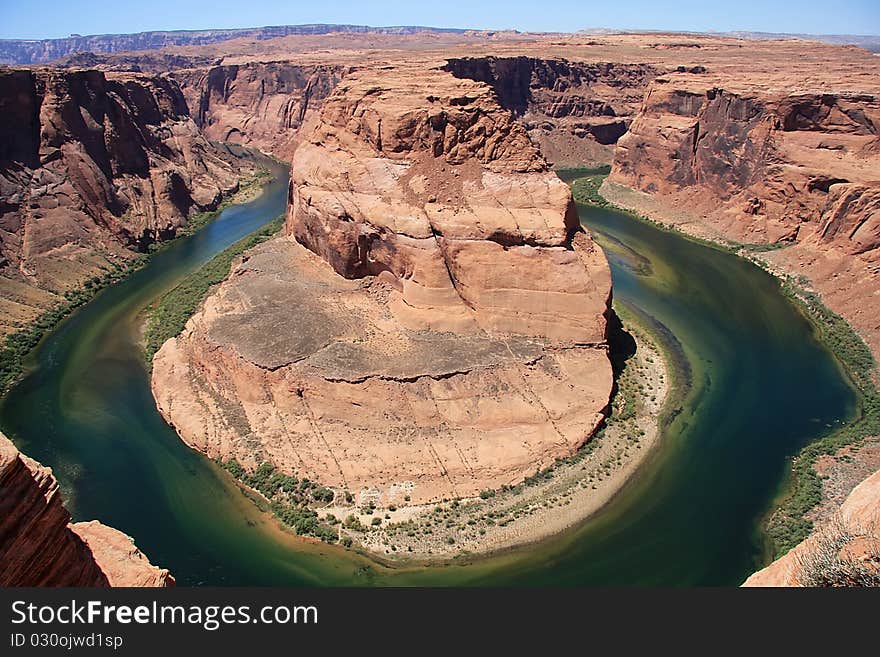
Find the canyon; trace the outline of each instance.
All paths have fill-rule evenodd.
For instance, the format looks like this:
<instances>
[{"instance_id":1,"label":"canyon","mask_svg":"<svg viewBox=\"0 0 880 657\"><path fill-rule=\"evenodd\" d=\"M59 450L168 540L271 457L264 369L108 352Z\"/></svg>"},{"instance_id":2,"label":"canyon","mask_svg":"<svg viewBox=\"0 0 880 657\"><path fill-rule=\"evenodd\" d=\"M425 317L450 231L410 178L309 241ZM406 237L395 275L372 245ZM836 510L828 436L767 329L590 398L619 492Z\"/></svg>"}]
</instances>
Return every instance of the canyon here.
<instances>
[{"instance_id":1,"label":"canyon","mask_svg":"<svg viewBox=\"0 0 880 657\"><path fill-rule=\"evenodd\" d=\"M62 68L0 71L0 109L12 119L2 154L3 304L9 332L102 268L178 231L192 213L212 208L239 183L243 166L212 142L236 142L293 162L285 234L247 253L176 338L158 351L151 380L159 409L187 443L219 461L235 460L251 471L266 463L378 504L428 503L514 484L580 448L602 422L613 385L605 340L612 284L603 254L579 227L568 190L551 172L551 167L612 165L601 193L616 204L706 239L761 248L760 257L780 273L803 277L832 309L851 322L876 356L880 351L880 139L880 83L875 58L863 50L794 40L761 42L696 35L445 35L378 35L370 46L343 33L286 36L70 58Z\"/></svg>"},{"instance_id":2,"label":"canyon","mask_svg":"<svg viewBox=\"0 0 880 657\"><path fill-rule=\"evenodd\" d=\"M115 586L173 586L175 581L168 571L153 566L137 548L130 537L97 521L70 523L70 515L63 505L58 483L49 469L21 454L5 436L0 433L0 586L100 587Z\"/></svg>"},{"instance_id":3,"label":"canyon","mask_svg":"<svg viewBox=\"0 0 880 657\"><path fill-rule=\"evenodd\" d=\"M803 87L788 85L783 93L779 88L784 80L772 80L770 88L750 87L739 80L708 75L655 79L647 93L642 110L618 145L606 192L611 200L702 237L751 245L772 245L779 248L761 255L779 270L808 279L828 305L854 325L876 355L880 349L880 313L873 301L880 293L880 140L877 127L880 116L878 80L866 75L857 84L808 79ZM631 188L648 196L628 193Z\"/></svg>"},{"instance_id":4,"label":"canyon","mask_svg":"<svg viewBox=\"0 0 880 657\"><path fill-rule=\"evenodd\" d=\"M91 71L40 70L0 70L0 111L3 115L0 140L0 333L10 335L91 279L123 266L154 243L172 238L194 214L215 209L255 167L225 149L207 141L190 117L184 97L175 83L162 76Z\"/></svg>"}]
</instances>

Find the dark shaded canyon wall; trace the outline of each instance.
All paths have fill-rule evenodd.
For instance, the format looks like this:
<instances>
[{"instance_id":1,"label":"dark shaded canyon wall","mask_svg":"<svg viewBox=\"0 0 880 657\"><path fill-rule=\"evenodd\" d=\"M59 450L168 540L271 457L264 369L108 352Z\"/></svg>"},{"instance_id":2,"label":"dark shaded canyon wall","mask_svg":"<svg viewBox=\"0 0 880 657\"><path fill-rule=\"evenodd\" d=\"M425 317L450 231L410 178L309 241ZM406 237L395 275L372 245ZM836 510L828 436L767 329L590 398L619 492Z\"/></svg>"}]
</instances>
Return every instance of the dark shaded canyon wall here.
<instances>
[{"instance_id":1,"label":"dark shaded canyon wall","mask_svg":"<svg viewBox=\"0 0 880 657\"><path fill-rule=\"evenodd\" d=\"M224 195L238 188L240 160L207 141L189 116L183 95L175 82L165 77L139 74L41 69L0 71L0 275L0 309L4 310L3 331L10 330L52 303L53 297L100 273L112 261L123 260L154 242L172 237L194 212L215 209Z\"/></svg>"},{"instance_id":2,"label":"dark shaded canyon wall","mask_svg":"<svg viewBox=\"0 0 880 657\"><path fill-rule=\"evenodd\" d=\"M156 568L137 549L130 538L118 531L95 522L70 524L70 515L64 506L57 480L49 469L21 454L7 438L0 433L0 587L21 586L87 587L126 586L173 586L174 579L167 570Z\"/></svg>"},{"instance_id":3,"label":"dark shaded canyon wall","mask_svg":"<svg viewBox=\"0 0 880 657\"><path fill-rule=\"evenodd\" d=\"M493 86L502 105L519 117L526 127L532 140L539 145L545 157L555 166L570 166L611 162L615 144L626 131L641 103L648 85L659 73L655 67L643 64L589 63L574 62L561 59L544 59L529 57L476 57L449 59L445 68L456 76L487 83Z\"/></svg>"},{"instance_id":4,"label":"dark shaded canyon wall","mask_svg":"<svg viewBox=\"0 0 880 657\"><path fill-rule=\"evenodd\" d=\"M179 83L187 101L191 115L207 137L212 140L237 142L263 150L285 160L290 160L296 147L298 131L309 119L316 116L324 100L331 92L345 72L345 67L330 65L299 65L287 62L273 62L218 66L174 72L173 76Z\"/></svg>"}]
</instances>

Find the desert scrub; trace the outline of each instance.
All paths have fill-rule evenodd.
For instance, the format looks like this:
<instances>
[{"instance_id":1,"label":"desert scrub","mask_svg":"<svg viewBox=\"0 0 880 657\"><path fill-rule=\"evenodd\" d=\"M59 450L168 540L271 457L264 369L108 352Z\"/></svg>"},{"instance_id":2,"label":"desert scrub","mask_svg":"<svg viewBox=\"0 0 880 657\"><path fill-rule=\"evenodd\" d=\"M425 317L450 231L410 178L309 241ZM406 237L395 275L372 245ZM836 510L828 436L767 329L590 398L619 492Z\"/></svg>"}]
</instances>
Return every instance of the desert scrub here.
<instances>
[{"instance_id":1,"label":"desert scrub","mask_svg":"<svg viewBox=\"0 0 880 657\"><path fill-rule=\"evenodd\" d=\"M814 467L817 458L822 455L833 454L845 446L855 444L870 436L880 435L880 399L872 378L875 367L874 359L868 347L850 325L841 317L826 307L815 293L805 290L794 278L790 277L783 284L783 291L804 313L813 322L820 340L834 355L845 371L855 388L860 409L859 415L847 424L803 448L793 460L789 487L786 496L767 521L767 529L776 557L781 556L807 537L813 529L813 523L804 516L822 501L822 482Z\"/></svg>"},{"instance_id":2,"label":"desert scrub","mask_svg":"<svg viewBox=\"0 0 880 657\"><path fill-rule=\"evenodd\" d=\"M63 295L63 300L39 316L25 327L14 333L7 336L0 347L0 394L5 393L23 372L24 358L40 341L43 337L76 309L88 302L103 288L122 280L146 263L147 256L143 254L126 263L115 263L108 265L103 274L92 277L77 289L67 291Z\"/></svg>"},{"instance_id":3,"label":"desert scrub","mask_svg":"<svg viewBox=\"0 0 880 657\"><path fill-rule=\"evenodd\" d=\"M210 288L226 279L234 260L247 250L266 240L280 230L285 217L281 215L267 225L245 237L223 251L187 277L155 303L148 312L144 349L147 360L151 362L153 357L165 341L180 334L186 323L207 295Z\"/></svg>"},{"instance_id":4,"label":"desert scrub","mask_svg":"<svg viewBox=\"0 0 880 657\"><path fill-rule=\"evenodd\" d=\"M610 174L611 166L607 165L602 167L587 169L575 169L559 171L558 175L564 180L570 183L573 198L577 202L602 207L609 205L607 200L599 194L599 190L606 177Z\"/></svg>"},{"instance_id":5,"label":"desert scrub","mask_svg":"<svg viewBox=\"0 0 880 657\"><path fill-rule=\"evenodd\" d=\"M294 476L281 473L271 464L266 462L261 463L253 473L249 473L234 457L226 461L217 462L238 481L248 487L258 492L269 501L269 510L283 523L294 530L298 535L312 536L326 542L335 543L339 538L338 531L332 526L336 524L336 518L329 515L326 521L320 521L317 514L309 505L318 502L331 502L334 496L332 491L306 478L300 479Z\"/></svg>"},{"instance_id":6,"label":"desert scrub","mask_svg":"<svg viewBox=\"0 0 880 657\"><path fill-rule=\"evenodd\" d=\"M835 518L815 539L806 551L795 558L797 578L801 585L809 587L880 587L880 540L874 530L854 531L847 527L839 518ZM845 549L859 539L868 548L864 558L855 558Z\"/></svg>"}]
</instances>

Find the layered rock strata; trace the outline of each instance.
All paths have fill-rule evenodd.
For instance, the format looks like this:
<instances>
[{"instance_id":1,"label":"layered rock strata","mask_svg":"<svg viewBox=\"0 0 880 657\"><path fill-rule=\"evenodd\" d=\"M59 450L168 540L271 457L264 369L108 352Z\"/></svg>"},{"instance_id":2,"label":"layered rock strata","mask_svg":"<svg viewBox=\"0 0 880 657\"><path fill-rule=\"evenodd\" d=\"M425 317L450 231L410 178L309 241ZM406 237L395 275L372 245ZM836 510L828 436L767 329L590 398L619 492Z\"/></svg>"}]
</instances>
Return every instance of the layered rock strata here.
<instances>
[{"instance_id":1,"label":"layered rock strata","mask_svg":"<svg viewBox=\"0 0 880 657\"><path fill-rule=\"evenodd\" d=\"M250 469L263 462L381 504L420 502L475 495L482 490L514 483L574 451L590 437L602 419L613 383L604 334L612 281L603 253L579 226L568 188L552 173L522 127L500 103L493 87L426 66L389 66L382 70L356 70L343 78L323 106L319 124L295 153L285 235L251 251L190 321L182 335L167 342L155 356L152 382L159 409L190 445L222 460L234 457Z\"/></svg>"},{"instance_id":2,"label":"layered rock strata","mask_svg":"<svg viewBox=\"0 0 880 657\"><path fill-rule=\"evenodd\" d=\"M670 75L653 82L639 114L618 144L610 181L649 194L655 205L634 203L659 218L685 224L692 231L749 244L777 243L789 247L764 256L787 271L807 275L833 309L847 317L861 332L876 354L880 348L880 312L873 301L880 293L880 169L880 102L875 85L866 85L867 91L775 91L727 81L730 87L692 75Z\"/></svg>"},{"instance_id":3,"label":"layered rock strata","mask_svg":"<svg viewBox=\"0 0 880 657\"><path fill-rule=\"evenodd\" d=\"M521 119L533 141L540 146L543 155L557 167L597 165L612 161L615 143L626 131L639 109L649 83L662 71L653 65L606 62L581 62L558 58L541 58L532 56L506 57L489 57L451 58L445 67L456 76L488 83L495 89L502 104Z\"/></svg>"},{"instance_id":4,"label":"layered rock strata","mask_svg":"<svg viewBox=\"0 0 880 657\"><path fill-rule=\"evenodd\" d=\"M14 330L56 301L60 295L155 242L172 237L193 213L215 208L225 194L238 188L240 162L229 153L207 142L189 116L178 85L165 77L133 74L41 69L0 71L0 273L0 327L5 332Z\"/></svg>"},{"instance_id":5,"label":"layered rock strata","mask_svg":"<svg viewBox=\"0 0 880 657\"><path fill-rule=\"evenodd\" d=\"M134 544L131 538L96 521L70 524L70 515L64 507L58 484L50 470L21 454L7 438L0 433L0 586L102 587L107 586L174 586L174 579L168 571L153 566Z\"/></svg>"},{"instance_id":6,"label":"layered rock strata","mask_svg":"<svg viewBox=\"0 0 880 657\"><path fill-rule=\"evenodd\" d=\"M216 141L241 143L258 148L286 160L290 160L296 147L298 130L310 119L319 113L321 105L345 71L347 67L330 65L299 65L289 62L255 63L237 65L223 65L200 69L180 71L173 74L186 97L190 112L206 137Z\"/></svg>"}]
</instances>

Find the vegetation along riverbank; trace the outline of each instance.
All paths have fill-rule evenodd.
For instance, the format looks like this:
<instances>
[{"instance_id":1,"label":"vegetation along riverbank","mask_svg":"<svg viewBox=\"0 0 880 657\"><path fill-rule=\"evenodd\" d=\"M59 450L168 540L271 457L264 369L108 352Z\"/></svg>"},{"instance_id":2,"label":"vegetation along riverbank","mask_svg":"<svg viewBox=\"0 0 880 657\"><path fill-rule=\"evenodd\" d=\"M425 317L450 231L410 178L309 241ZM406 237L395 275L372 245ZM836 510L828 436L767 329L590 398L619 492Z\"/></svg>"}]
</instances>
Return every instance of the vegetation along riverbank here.
<instances>
[{"instance_id":1,"label":"vegetation along riverbank","mask_svg":"<svg viewBox=\"0 0 880 657\"><path fill-rule=\"evenodd\" d=\"M61 301L21 329L7 336L0 347L0 395L4 394L23 372L25 358L47 333L56 327L75 310L92 300L102 289L119 282L143 267L152 255L175 240L150 244L147 252L133 255L130 259L114 262L107 267L103 275L97 275L86 281L78 288L65 292ZM236 192L224 198L215 210L194 214L178 232L175 239L193 234L219 215L225 208L248 201L258 194L271 177L271 172L266 169L260 169L251 177L241 181Z\"/></svg>"},{"instance_id":2,"label":"vegetation along riverbank","mask_svg":"<svg viewBox=\"0 0 880 657\"><path fill-rule=\"evenodd\" d=\"M846 446L857 446L866 439L880 434L880 401L875 382L876 364L869 348L848 322L825 305L819 295L811 290L809 280L789 274L763 258L761 254L788 247L788 243L758 244L745 244L721 238L711 239L695 235L608 200L602 193L604 180L608 173L606 169L583 169L563 172L568 180L574 179L573 192L579 202L612 208L653 224L663 230L674 232L705 246L738 255L761 267L779 279L782 291L812 324L818 339L833 355L851 382L857 394L858 411L853 419L842 426L831 428L824 436L804 447L791 461L791 470L778 496L768 511L764 525L769 543L767 552L774 558L783 555L809 535L814 528L810 513L822 500L822 479L815 467L818 458L824 455L833 455Z\"/></svg>"}]
</instances>

